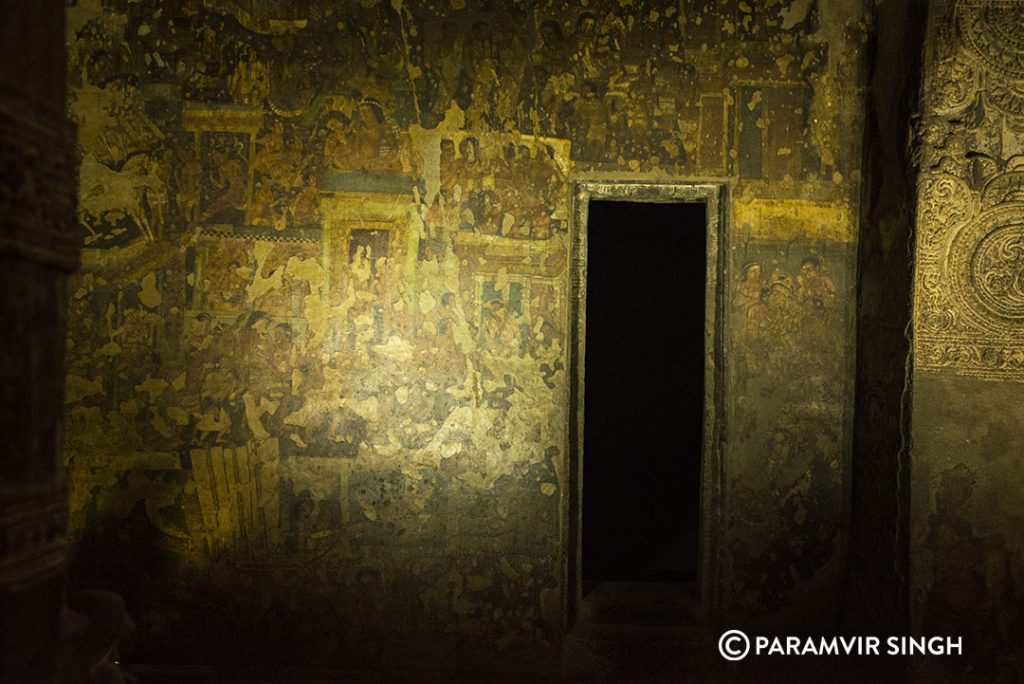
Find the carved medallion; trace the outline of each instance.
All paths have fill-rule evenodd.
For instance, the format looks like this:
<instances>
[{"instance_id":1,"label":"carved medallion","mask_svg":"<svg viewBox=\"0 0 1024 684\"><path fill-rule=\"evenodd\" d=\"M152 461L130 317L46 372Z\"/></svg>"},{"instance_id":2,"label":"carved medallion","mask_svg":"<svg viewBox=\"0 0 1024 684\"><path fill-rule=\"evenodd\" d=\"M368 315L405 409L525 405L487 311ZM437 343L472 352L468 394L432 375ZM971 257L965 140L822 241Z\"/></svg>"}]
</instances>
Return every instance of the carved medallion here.
<instances>
[{"instance_id":1,"label":"carved medallion","mask_svg":"<svg viewBox=\"0 0 1024 684\"><path fill-rule=\"evenodd\" d=\"M985 186L982 195L983 206L991 206L1011 202L1024 202L1024 171L1014 170L994 176Z\"/></svg>"},{"instance_id":2,"label":"carved medallion","mask_svg":"<svg viewBox=\"0 0 1024 684\"><path fill-rule=\"evenodd\" d=\"M966 317L981 329L998 333L1010 333L1024 325L1024 205L1015 203L1002 205L984 212L954 235L946 262L946 273L953 297Z\"/></svg>"},{"instance_id":3,"label":"carved medallion","mask_svg":"<svg viewBox=\"0 0 1024 684\"><path fill-rule=\"evenodd\" d=\"M999 110L1012 115L1024 117L1024 89L1020 89L1004 83L995 82L991 84L987 92L988 101L995 105Z\"/></svg>"},{"instance_id":4,"label":"carved medallion","mask_svg":"<svg viewBox=\"0 0 1024 684\"><path fill-rule=\"evenodd\" d=\"M979 56L989 69L1006 78L1014 80L1024 79L1024 33L1021 29L1024 24L1024 4L1017 2L997 2L973 0L959 3L957 7L957 21L963 41Z\"/></svg>"},{"instance_id":5,"label":"carved medallion","mask_svg":"<svg viewBox=\"0 0 1024 684\"><path fill-rule=\"evenodd\" d=\"M1024 223L1001 227L983 238L974 255L971 265L971 280L980 300L990 312L1007 319L1024 320Z\"/></svg>"}]
</instances>

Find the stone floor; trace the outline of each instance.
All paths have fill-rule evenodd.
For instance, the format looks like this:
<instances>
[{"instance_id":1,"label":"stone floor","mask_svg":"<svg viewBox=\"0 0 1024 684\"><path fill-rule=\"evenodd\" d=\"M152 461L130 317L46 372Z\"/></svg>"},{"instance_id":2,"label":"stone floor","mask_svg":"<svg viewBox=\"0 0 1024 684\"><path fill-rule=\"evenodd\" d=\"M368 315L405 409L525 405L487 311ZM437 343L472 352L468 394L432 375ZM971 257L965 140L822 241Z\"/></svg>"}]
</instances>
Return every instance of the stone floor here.
<instances>
[{"instance_id":1,"label":"stone floor","mask_svg":"<svg viewBox=\"0 0 1024 684\"><path fill-rule=\"evenodd\" d=\"M727 682L828 682L845 683L883 681L860 668L837 668L835 660L827 658L752 660L736 663L726 662L717 651L722 627L701 611L695 585L676 583L641 583L605 582L585 587L577 625L568 636L563 653L561 678L567 682L628 682L666 684L680 682L708 683Z\"/></svg>"},{"instance_id":2,"label":"stone floor","mask_svg":"<svg viewBox=\"0 0 1024 684\"><path fill-rule=\"evenodd\" d=\"M398 662L395 669L386 671L330 671L293 668L272 677L218 679L211 668L182 668L175 672L137 672L139 684L275 684L394 683L493 684L614 682L664 684L684 683L809 682L861 683L894 681L892 677L872 672L859 663L830 658L775 658L728 663L719 655L717 642L722 629L701 612L694 585L678 583L645 583L607 582L586 585L577 623L564 643L560 666L546 672L479 672L419 670L404 670Z\"/></svg>"}]
</instances>

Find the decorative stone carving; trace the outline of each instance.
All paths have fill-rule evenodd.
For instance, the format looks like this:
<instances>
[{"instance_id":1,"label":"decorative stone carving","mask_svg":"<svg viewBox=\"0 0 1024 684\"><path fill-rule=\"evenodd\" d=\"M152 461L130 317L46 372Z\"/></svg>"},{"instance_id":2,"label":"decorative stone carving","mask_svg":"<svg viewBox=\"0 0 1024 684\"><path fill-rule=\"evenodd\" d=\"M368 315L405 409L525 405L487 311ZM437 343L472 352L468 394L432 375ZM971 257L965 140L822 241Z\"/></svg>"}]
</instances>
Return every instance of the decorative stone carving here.
<instances>
[{"instance_id":1,"label":"decorative stone carving","mask_svg":"<svg viewBox=\"0 0 1024 684\"><path fill-rule=\"evenodd\" d=\"M936 110L946 116L953 116L967 110L977 102L979 72L968 62L954 57L946 59L939 63L934 94L936 98Z\"/></svg>"},{"instance_id":2,"label":"decorative stone carving","mask_svg":"<svg viewBox=\"0 0 1024 684\"><path fill-rule=\"evenodd\" d=\"M988 100L1002 111L1015 116L1024 117L1024 89L1019 88L1009 84L1005 84L996 82L991 85L988 91Z\"/></svg>"},{"instance_id":3,"label":"decorative stone carving","mask_svg":"<svg viewBox=\"0 0 1024 684\"><path fill-rule=\"evenodd\" d=\"M935 333L941 333L953 327L955 319L952 312L943 310L928 310L923 313L921 317L921 324L928 332Z\"/></svg>"},{"instance_id":4,"label":"decorative stone carving","mask_svg":"<svg viewBox=\"0 0 1024 684\"><path fill-rule=\"evenodd\" d=\"M989 69L1002 77L1010 79L1024 79L1024 33L1020 30L1024 22L1024 6L1014 0L967 0L957 4L957 19L962 40L978 55Z\"/></svg>"},{"instance_id":5,"label":"decorative stone carving","mask_svg":"<svg viewBox=\"0 0 1024 684\"><path fill-rule=\"evenodd\" d=\"M937 221L935 211L943 205L936 194L926 199L920 252L917 301L917 359L919 368L930 369L948 368L963 374L990 376L1024 372L1024 345L1021 341L1024 324L1024 203L1008 202L983 211L958 227ZM939 236L928 243L927 235Z\"/></svg>"},{"instance_id":6,"label":"decorative stone carving","mask_svg":"<svg viewBox=\"0 0 1024 684\"><path fill-rule=\"evenodd\" d=\"M949 258L949 267L958 293L972 295L965 303L981 317L997 317L1001 322L1018 323L1024 321L1024 231L1023 206L1010 206L994 213L986 213L956 237Z\"/></svg>"},{"instance_id":7,"label":"decorative stone carving","mask_svg":"<svg viewBox=\"0 0 1024 684\"><path fill-rule=\"evenodd\" d=\"M924 228L923 237L926 244L932 245L937 243L946 229L960 225L970 217L975 211L973 194L969 185L960 178L945 173L924 175L921 210Z\"/></svg>"},{"instance_id":8,"label":"decorative stone carving","mask_svg":"<svg viewBox=\"0 0 1024 684\"><path fill-rule=\"evenodd\" d=\"M938 19L954 39L924 86L928 96L921 137L922 159L928 169L919 180L917 267L915 294L915 356L918 369L985 377L1024 379L1024 174L1014 161L1014 136L1006 132L1016 130L1024 114L1024 3L999 1L959 0L937 5Z\"/></svg>"},{"instance_id":9,"label":"decorative stone carving","mask_svg":"<svg viewBox=\"0 0 1024 684\"><path fill-rule=\"evenodd\" d=\"M1024 171L1017 170L1008 172L995 176L985 185L982 196L983 206L991 206L1011 202L1017 202L1024 201Z\"/></svg>"},{"instance_id":10,"label":"decorative stone carving","mask_svg":"<svg viewBox=\"0 0 1024 684\"><path fill-rule=\"evenodd\" d=\"M915 354L918 368L926 370L953 369L959 374L979 377L1002 378L1015 375L1024 375L1024 347L1019 346L980 344L964 341L936 342L926 339L918 342Z\"/></svg>"},{"instance_id":11,"label":"decorative stone carving","mask_svg":"<svg viewBox=\"0 0 1024 684\"><path fill-rule=\"evenodd\" d=\"M1024 4L1002 0L961 0L956 7L956 20L960 38L968 55L978 62L984 77L980 79L970 72L977 71L961 60L946 68L940 63L934 86L939 97L936 103L938 111L954 113L957 104L966 102L980 90L984 93L986 101L1001 111L1016 117L1024 117L1024 34L1019 30L1024 23Z\"/></svg>"}]
</instances>

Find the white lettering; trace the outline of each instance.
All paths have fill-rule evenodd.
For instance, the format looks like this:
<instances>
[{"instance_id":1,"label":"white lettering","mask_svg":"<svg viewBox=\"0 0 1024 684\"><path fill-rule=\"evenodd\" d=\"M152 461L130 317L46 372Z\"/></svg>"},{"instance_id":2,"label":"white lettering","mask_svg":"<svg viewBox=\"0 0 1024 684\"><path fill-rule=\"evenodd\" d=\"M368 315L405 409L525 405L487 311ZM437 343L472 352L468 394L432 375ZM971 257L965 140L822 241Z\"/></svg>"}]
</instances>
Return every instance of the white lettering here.
<instances>
[{"instance_id":1,"label":"white lettering","mask_svg":"<svg viewBox=\"0 0 1024 684\"><path fill-rule=\"evenodd\" d=\"M755 655L812 656L842 655L879 656L882 639L875 636L834 636L830 637L766 636L757 636L753 638ZM904 655L963 655L963 638L946 636L906 636L890 635L885 640L885 654L895 656Z\"/></svg>"}]
</instances>

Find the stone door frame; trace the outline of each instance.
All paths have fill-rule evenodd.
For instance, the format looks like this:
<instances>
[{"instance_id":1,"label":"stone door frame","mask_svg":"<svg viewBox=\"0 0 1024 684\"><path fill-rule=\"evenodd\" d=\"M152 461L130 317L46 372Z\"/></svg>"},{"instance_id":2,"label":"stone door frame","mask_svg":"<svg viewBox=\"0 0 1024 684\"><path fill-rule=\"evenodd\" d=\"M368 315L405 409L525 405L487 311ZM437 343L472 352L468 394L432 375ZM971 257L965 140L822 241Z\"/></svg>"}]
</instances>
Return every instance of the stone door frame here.
<instances>
[{"instance_id":1,"label":"stone door frame","mask_svg":"<svg viewBox=\"0 0 1024 684\"><path fill-rule=\"evenodd\" d=\"M725 183L666 181L577 180L572 186L570 233L571 265L569 288L569 373L568 440L566 476L567 486L563 491L563 540L566 580L563 613L565 633L573 626L582 596L582 520L584 389L588 223L590 200L671 203L703 203L706 207L705 374L698 571L699 596L702 610L706 615L715 615L720 604L723 472L721 447L724 410L724 304L727 266L725 237L727 189Z\"/></svg>"}]
</instances>

